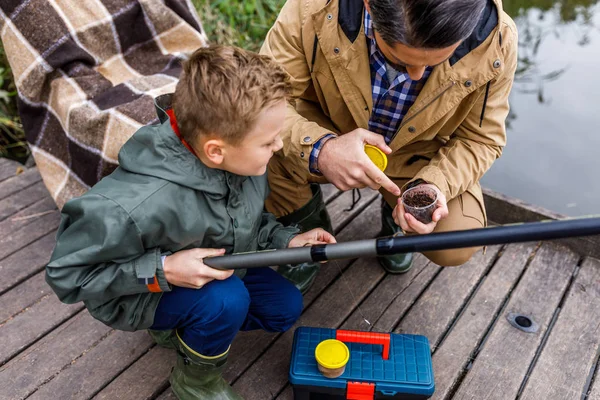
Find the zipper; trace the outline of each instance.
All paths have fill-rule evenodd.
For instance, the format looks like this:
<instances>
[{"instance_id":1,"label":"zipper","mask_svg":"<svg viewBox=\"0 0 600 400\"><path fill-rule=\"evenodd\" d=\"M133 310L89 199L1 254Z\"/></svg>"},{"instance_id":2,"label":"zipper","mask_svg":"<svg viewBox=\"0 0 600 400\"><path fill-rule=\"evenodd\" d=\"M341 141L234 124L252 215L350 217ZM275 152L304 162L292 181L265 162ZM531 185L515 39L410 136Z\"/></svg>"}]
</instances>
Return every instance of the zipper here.
<instances>
[{"instance_id":1,"label":"zipper","mask_svg":"<svg viewBox=\"0 0 600 400\"><path fill-rule=\"evenodd\" d=\"M433 103L439 98L447 91L455 85L455 81L451 81L450 84L445 87L444 90L437 95L423 107L410 117L402 122L396 134L392 139L393 140L397 134L401 129L403 127L410 121L413 119Z\"/></svg>"},{"instance_id":2,"label":"zipper","mask_svg":"<svg viewBox=\"0 0 600 400\"><path fill-rule=\"evenodd\" d=\"M486 89L484 97L483 105L480 117L479 127L482 127L483 119L484 119L485 111L488 99L491 82L492 81L488 81L486 85Z\"/></svg>"}]
</instances>

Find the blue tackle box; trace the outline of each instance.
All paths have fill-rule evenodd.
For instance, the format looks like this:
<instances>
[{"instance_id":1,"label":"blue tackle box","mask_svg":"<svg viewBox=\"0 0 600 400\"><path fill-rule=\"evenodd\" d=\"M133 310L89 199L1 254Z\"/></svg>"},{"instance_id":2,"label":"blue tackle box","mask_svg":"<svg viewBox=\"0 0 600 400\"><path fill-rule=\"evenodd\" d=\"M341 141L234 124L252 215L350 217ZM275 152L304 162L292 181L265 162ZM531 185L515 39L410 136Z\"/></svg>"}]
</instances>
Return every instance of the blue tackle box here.
<instances>
[{"instance_id":1,"label":"blue tackle box","mask_svg":"<svg viewBox=\"0 0 600 400\"><path fill-rule=\"evenodd\" d=\"M420 400L431 397L435 389L429 342L425 336L419 335L349 331L307 327L300 327L295 331L289 376L289 380L293 387L294 400L346 399L350 400L395 399ZM326 339L336 339L345 343L350 353L343 375L336 378L327 378L319 371L315 355L316 346Z\"/></svg>"}]
</instances>

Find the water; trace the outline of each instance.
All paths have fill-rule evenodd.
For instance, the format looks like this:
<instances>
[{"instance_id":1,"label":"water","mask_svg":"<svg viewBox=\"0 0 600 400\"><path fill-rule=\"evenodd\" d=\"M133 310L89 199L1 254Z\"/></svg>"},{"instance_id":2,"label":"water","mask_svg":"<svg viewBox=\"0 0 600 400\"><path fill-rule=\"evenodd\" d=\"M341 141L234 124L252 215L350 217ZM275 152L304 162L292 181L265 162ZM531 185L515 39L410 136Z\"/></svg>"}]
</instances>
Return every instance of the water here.
<instances>
[{"instance_id":1,"label":"water","mask_svg":"<svg viewBox=\"0 0 600 400\"><path fill-rule=\"evenodd\" d=\"M519 65L510 100L512 110L507 122L508 143L501 158L497 160L482 180L483 186L566 215L575 216L599 214L598 205L600 198L600 103L598 99L600 91L600 5L597 0L591 1L516 1L505 0L504 8L515 20L519 29Z\"/></svg>"}]
</instances>

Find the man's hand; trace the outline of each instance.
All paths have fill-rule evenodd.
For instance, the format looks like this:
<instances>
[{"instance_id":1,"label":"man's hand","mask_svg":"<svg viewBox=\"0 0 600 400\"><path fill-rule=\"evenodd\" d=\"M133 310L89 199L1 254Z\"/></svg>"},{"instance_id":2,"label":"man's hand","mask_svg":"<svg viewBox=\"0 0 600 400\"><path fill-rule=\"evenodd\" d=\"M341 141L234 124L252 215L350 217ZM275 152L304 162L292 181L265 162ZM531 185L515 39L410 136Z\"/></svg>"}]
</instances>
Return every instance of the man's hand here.
<instances>
[{"instance_id":1,"label":"man's hand","mask_svg":"<svg viewBox=\"0 0 600 400\"><path fill-rule=\"evenodd\" d=\"M309 245L324 244L332 244L337 242L333 235L321 228L317 228L301 234L296 236L290 241L288 246L289 248L296 247L301 247Z\"/></svg>"},{"instance_id":2,"label":"man's hand","mask_svg":"<svg viewBox=\"0 0 600 400\"><path fill-rule=\"evenodd\" d=\"M392 150L387 146L383 137L367 130L359 128L342 136L328 140L322 147L318 157L318 168L324 176L340 190L369 187L377 191L381 187L396 196L400 196L400 189L369 159L364 150L364 145L368 144L378 147L386 154L390 154Z\"/></svg>"},{"instance_id":3,"label":"man's hand","mask_svg":"<svg viewBox=\"0 0 600 400\"><path fill-rule=\"evenodd\" d=\"M223 280L228 278L233 274L234 270L219 270L211 268L203 263L203 258L214 256L220 256L225 253L225 249L208 249L194 248L196 249L183 250L166 257L163 268L165 276L168 282L176 286L198 289L202 287L213 280Z\"/></svg>"},{"instance_id":4,"label":"man's hand","mask_svg":"<svg viewBox=\"0 0 600 400\"><path fill-rule=\"evenodd\" d=\"M449 213L445 196L434 184L421 184L417 186L425 185L434 189L438 193L436 207L432 216L432 221L428 224L423 224L410 214L406 213L402 204L401 198L398 198L397 204L392 213L393 218L396 224L401 227L404 232L415 232L421 234L427 234L433 232L439 220L447 217Z\"/></svg>"}]
</instances>

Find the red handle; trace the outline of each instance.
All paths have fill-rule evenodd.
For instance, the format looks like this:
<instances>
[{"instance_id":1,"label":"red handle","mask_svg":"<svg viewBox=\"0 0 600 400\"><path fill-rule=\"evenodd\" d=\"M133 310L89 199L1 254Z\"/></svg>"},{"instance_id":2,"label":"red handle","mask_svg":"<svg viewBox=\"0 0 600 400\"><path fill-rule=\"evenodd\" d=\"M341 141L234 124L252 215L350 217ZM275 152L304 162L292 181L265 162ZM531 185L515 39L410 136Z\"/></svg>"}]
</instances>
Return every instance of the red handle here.
<instances>
[{"instance_id":1,"label":"red handle","mask_svg":"<svg viewBox=\"0 0 600 400\"><path fill-rule=\"evenodd\" d=\"M390 338L390 334L381 333L365 332L342 330L338 330L336 333L336 339L345 342L354 343L377 344L383 345L383 350L382 357L385 361L389 359Z\"/></svg>"}]
</instances>

